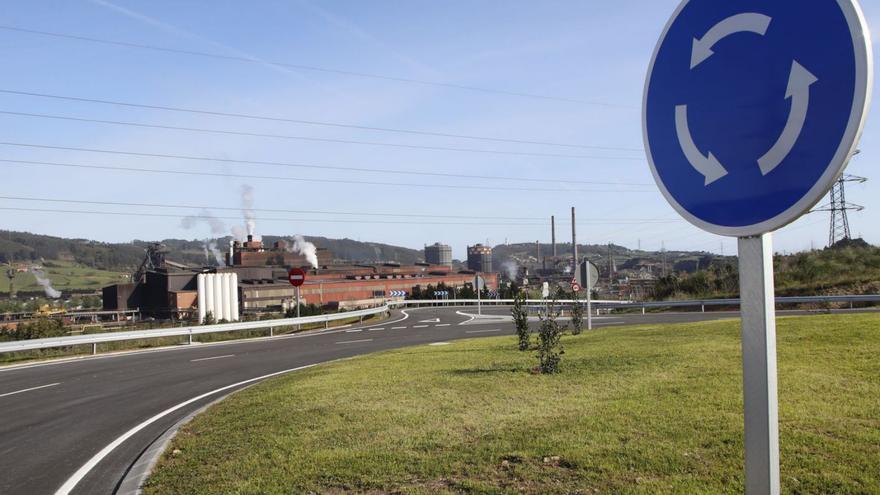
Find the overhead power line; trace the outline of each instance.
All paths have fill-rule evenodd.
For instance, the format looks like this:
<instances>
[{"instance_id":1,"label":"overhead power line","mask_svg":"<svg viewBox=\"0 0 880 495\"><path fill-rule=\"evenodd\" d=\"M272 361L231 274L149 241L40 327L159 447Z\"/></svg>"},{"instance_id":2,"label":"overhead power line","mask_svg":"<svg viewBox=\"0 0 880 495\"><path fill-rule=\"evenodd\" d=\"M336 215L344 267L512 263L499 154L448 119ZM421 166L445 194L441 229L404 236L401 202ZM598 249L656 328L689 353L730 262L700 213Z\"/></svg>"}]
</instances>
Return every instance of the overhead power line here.
<instances>
[{"instance_id":1,"label":"overhead power line","mask_svg":"<svg viewBox=\"0 0 880 495\"><path fill-rule=\"evenodd\" d=\"M0 159L0 162L17 164L103 170L194 176L202 176L249 179L319 183L361 185L396 187L484 190L533 192L554 192L613 193L617 194L626 193L656 193L652 190L608 189L578 189L556 188L515 187L459 185L408 183L351 180L306 178L283 176L271 176L191 171L156 169L118 166L114 167L101 165L68 163L28 160L6 159Z\"/></svg>"},{"instance_id":2,"label":"overhead power line","mask_svg":"<svg viewBox=\"0 0 880 495\"><path fill-rule=\"evenodd\" d=\"M645 159L638 157L611 157L601 156L510 151L418 145L326 138L251 132L166 125L114 120L109 120L36 113L0 110L0 114L47 119L82 122L112 125L213 134L289 140L297 140L328 143L376 146L433 151L445 151L505 155L541 157L598 159L607 160L634 160L639 161Z\"/></svg>"},{"instance_id":3,"label":"overhead power line","mask_svg":"<svg viewBox=\"0 0 880 495\"><path fill-rule=\"evenodd\" d=\"M543 223L525 223L459 222L407 221L375 220L352 219L354 220L337 219L293 218L260 217L251 219L262 222L267 221L313 223L337 223L417 225L481 226L528 227L543 226ZM123 216L170 218L181 219L186 217L207 218L239 221L243 218L236 216L210 216L171 214L144 212L124 212L100 210L73 210L42 208L0 207L0 211L9 211L62 214L83 214L105 216Z\"/></svg>"},{"instance_id":4,"label":"overhead power line","mask_svg":"<svg viewBox=\"0 0 880 495\"><path fill-rule=\"evenodd\" d=\"M623 182L580 180L563 178L557 179L526 177L515 177L437 172L411 171L392 169L336 166L320 164L311 164L256 160L233 159L186 155L152 153L128 151L49 145L28 143L4 142L0 141L0 145L29 148L74 151L115 155L211 162L278 166L283 167L362 172L422 176L488 180L566 184L578 184L628 186L655 186L651 183Z\"/></svg>"},{"instance_id":5,"label":"overhead power line","mask_svg":"<svg viewBox=\"0 0 880 495\"><path fill-rule=\"evenodd\" d=\"M131 48L183 55L195 56L214 59L235 61L289 68L298 70L374 79L427 86L440 87L475 92L544 100L626 109L631 107L611 103L583 100L572 98L521 92L444 82L393 76L292 63L262 60L255 58L198 51L107 39L64 33L30 29L6 25L0 25L0 30L34 35Z\"/></svg>"},{"instance_id":6,"label":"overhead power line","mask_svg":"<svg viewBox=\"0 0 880 495\"><path fill-rule=\"evenodd\" d=\"M643 148L635 148L577 144L535 140L490 137L409 129L368 126L352 124L268 116L200 109L187 108L164 105L155 105L121 101L22 91L4 89L0 89L0 93L12 95L45 98L69 101L92 103L143 109L148 109L205 115L275 122L280 122L309 125L416 135L508 143L585 149L613 151L643 152Z\"/></svg>"},{"instance_id":7,"label":"overhead power line","mask_svg":"<svg viewBox=\"0 0 880 495\"><path fill-rule=\"evenodd\" d=\"M427 214L374 212L360 212L320 210L278 209L250 208L256 212L341 215L350 216L369 216L392 217L421 218L473 219L490 220L514 220L543 221L532 225L546 225L545 217L523 217ZM170 204L88 200L10 196L0 196L0 200L78 204L111 206L189 209L206 211L210 210L231 211L241 211L240 207ZM624 223L637 224L674 223L680 221L676 219L655 219L623 218L621 219L604 219L582 220L581 224L617 224ZM187 215L191 216L208 218L207 215Z\"/></svg>"}]
</instances>

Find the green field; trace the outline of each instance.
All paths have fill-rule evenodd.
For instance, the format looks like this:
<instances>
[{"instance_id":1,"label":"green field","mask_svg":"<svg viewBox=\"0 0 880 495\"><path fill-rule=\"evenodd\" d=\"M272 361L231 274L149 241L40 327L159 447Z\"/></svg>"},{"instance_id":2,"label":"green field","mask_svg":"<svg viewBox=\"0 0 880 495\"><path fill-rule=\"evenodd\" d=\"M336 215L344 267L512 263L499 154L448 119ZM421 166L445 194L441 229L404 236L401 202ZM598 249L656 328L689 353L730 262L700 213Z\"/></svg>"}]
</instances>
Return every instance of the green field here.
<instances>
[{"instance_id":1,"label":"green field","mask_svg":"<svg viewBox=\"0 0 880 495\"><path fill-rule=\"evenodd\" d=\"M72 262L53 260L40 265L47 274L54 288L63 292L70 290L100 290L102 287L116 283L128 282L131 274L125 273L101 270L92 268ZM20 292L42 292L42 287L38 285L34 276L30 273L17 273L14 282L16 290ZM9 287L9 281L5 273L8 267L2 266L3 272L0 277L0 297L8 297Z\"/></svg>"},{"instance_id":2,"label":"green field","mask_svg":"<svg viewBox=\"0 0 880 495\"><path fill-rule=\"evenodd\" d=\"M516 352L514 337L457 341L442 347L421 346L332 363L264 382L220 402L180 431L149 481L145 493L329 494L352 493L584 494L743 493L742 400L738 321L604 329L564 338L563 373L549 376L530 373L536 362L533 352ZM778 335L782 492L792 494L880 494L880 314L779 318Z\"/></svg>"}]
</instances>

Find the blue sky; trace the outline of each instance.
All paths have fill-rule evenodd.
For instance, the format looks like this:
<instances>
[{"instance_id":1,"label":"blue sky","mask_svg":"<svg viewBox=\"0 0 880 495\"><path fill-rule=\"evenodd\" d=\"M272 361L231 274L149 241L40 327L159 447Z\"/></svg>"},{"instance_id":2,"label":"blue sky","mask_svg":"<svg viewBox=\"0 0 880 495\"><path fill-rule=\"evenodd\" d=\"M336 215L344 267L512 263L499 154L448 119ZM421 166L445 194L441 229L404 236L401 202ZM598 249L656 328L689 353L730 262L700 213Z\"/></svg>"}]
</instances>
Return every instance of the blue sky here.
<instances>
[{"instance_id":1,"label":"blue sky","mask_svg":"<svg viewBox=\"0 0 880 495\"><path fill-rule=\"evenodd\" d=\"M257 211L257 234L345 237L419 247L439 240L453 245L455 257L463 257L466 244L549 240L549 215L556 215L558 240L570 239L568 216L571 205L579 210L578 241L657 248L735 252L735 240L706 234L677 217L653 184L642 149L640 105L645 74L654 45L677 0L516 2L308 1L85 1L20 1L0 14L1 25L250 58L255 62L223 60L60 39L0 29L4 68L0 89L360 125L616 148L602 150L469 140L230 118L0 94L0 110L307 137L571 156L536 156L415 149L199 133L0 115L5 142L306 164L558 180L554 183L472 180L246 164L187 161L28 148L0 145L0 158L109 166L314 179L517 188L521 190L454 189L171 175L2 163L2 196L164 204L171 208L51 203L0 199L0 207L147 213L169 216L123 216L0 210L0 228L112 241L173 237L202 238L212 235L207 223L185 230L180 219L199 212L183 205L239 207L242 185L253 186L255 208L455 216L464 218L387 217ZM880 160L880 125L875 96L857 157L847 171L873 179L847 189L849 200L867 208L850 216L853 233L880 245L880 177L873 173ZM828 214L809 214L775 235L777 251L796 251L826 244ZM557 97L574 101L532 98L281 67L259 61L271 61ZM880 2L862 4L877 43L880 32ZM244 220L224 219L227 233ZM216 216L241 217L238 211L213 211ZM608 182L612 185L573 184L570 180ZM499 215L536 220L488 220Z\"/></svg>"}]
</instances>

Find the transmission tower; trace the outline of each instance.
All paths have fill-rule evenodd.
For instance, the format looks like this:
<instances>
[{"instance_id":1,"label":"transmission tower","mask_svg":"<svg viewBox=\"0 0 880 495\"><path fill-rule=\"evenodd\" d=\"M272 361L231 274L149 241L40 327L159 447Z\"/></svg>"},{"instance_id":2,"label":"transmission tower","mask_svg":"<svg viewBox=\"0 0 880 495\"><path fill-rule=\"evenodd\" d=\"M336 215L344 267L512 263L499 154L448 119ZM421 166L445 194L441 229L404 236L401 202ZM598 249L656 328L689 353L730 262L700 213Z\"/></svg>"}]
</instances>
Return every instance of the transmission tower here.
<instances>
[{"instance_id":1,"label":"transmission tower","mask_svg":"<svg viewBox=\"0 0 880 495\"><path fill-rule=\"evenodd\" d=\"M843 174L835 183L830 192L830 202L817 207L812 211L826 211L830 212L830 220L828 244L829 247L842 240L847 239L851 239L850 227L848 222L847 211L860 211L864 209L863 206L847 202L845 195L845 183L850 182L861 183L866 182L867 178L847 174Z\"/></svg>"}]
</instances>

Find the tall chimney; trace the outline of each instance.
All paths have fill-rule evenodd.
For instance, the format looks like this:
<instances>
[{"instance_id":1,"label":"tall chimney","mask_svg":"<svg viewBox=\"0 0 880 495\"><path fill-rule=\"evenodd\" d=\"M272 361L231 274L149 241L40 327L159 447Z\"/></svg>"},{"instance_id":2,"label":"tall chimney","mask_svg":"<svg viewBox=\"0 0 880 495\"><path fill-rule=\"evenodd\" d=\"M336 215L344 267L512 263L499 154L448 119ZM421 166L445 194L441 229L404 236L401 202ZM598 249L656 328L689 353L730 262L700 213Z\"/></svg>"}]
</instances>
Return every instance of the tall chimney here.
<instances>
[{"instance_id":1,"label":"tall chimney","mask_svg":"<svg viewBox=\"0 0 880 495\"><path fill-rule=\"evenodd\" d=\"M541 261L541 250L540 241L536 240L536 259L539 264Z\"/></svg>"},{"instance_id":2,"label":"tall chimney","mask_svg":"<svg viewBox=\"0 0 880 495\"><path fill-rule=\"evenodd\" d=\"M578 261L578 255L576 235L576 222L575 207L572 207L571 210L572 235L573 253L573 262L574 260L573 268L577 269Z\"/></svg>"},{"instance_id":3,"label":"tall chimney","mask_svg":"<svg viewBox=\"0 0 880 495\"><path fill-rule=\"evenodd\" d=\"M552 252L552 256L555 258L557 255L556 241L555 230L555 216L551 216L551 234Z\"/></svg>"}]
</instances>

